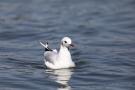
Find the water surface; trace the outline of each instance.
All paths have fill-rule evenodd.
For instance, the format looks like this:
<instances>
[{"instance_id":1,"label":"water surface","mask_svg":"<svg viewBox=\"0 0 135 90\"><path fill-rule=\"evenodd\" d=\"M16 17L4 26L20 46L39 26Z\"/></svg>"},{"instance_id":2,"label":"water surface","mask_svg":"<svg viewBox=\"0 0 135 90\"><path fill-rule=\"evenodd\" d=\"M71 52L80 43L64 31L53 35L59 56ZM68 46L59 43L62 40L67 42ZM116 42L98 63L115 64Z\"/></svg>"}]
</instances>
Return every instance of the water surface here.
<instances>
[{"instance_id":1,"label":"water surface","mask_svg":"<svg viewBox=\"0 0 135 90\"><path fill-rule=\"evenodd\" d=\"M1 0L0 3L0 89L3 90L135 90L135 84L134 80L135 76L135 0L18 0ZM68 69L53 70L47 69L44 65L43 57L44 48L37 43L37 39L44 43L49 42L50 48L55 48L59 51L60 41L65 35L71 38L75 46L74 48L70 48L73 60L76 64L76 68Z\"/></svg>"}]
</instances>

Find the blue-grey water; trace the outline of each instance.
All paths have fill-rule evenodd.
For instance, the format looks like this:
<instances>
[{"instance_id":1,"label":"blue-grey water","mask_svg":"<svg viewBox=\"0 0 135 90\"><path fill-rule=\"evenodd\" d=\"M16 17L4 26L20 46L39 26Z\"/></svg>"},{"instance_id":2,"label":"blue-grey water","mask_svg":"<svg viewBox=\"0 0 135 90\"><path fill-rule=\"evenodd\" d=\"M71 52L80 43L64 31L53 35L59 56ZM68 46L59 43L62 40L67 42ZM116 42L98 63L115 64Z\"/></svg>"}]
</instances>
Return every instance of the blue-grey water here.
<instances>
[{"instance_id":1,"label":"blue-grey water","mask_svg":"<svg viewBox=\"0 0 135 90\"><path fill-rule=\"evenodd\" d=\"M135 0L0 0L0 90L135 90ZM39 40L44 43L49 42L50 48L55 48L59 51L60 41L65 35L71 38L75 47L70 49L73 60L76 64L76 68L69 69L51 70L46 68L43 61L44 57L44 48L36 42Z\"/></svg>"}]
</instances>

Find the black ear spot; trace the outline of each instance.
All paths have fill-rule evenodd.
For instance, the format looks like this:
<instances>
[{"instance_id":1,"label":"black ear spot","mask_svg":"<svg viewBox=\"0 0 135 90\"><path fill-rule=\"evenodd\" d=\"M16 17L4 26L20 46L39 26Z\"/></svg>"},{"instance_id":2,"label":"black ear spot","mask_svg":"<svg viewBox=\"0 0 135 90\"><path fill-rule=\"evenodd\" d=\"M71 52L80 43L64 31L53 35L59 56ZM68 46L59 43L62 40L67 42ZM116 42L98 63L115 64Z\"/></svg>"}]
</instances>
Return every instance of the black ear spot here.
<instances>
[{"instance_id":1,"label":"black ear spot","mask_svg":"<svg viewBox=\"0 0 135 90\"><path fill-rule=\"evenodd\" d=\"M67 43L67 41L63 41L66 43Z\"/></svg>"}]
</instances>

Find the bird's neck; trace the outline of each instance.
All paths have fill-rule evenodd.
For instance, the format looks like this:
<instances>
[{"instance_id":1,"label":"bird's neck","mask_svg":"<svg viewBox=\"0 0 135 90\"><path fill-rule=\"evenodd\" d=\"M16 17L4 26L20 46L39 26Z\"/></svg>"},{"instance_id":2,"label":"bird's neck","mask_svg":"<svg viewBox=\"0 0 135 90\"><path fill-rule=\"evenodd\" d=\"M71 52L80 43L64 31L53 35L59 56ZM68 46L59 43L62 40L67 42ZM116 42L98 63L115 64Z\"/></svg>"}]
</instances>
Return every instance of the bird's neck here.
<instances>
[{"instance_id":1,"label":"bird's neck","mask_svg":"<svg viewBox=\"0 0 135 90\"><path fill-rule=\"evenodd\" d=\"M62 45L61 44L59 54L57 60L60 61L58 60L67 61L71 61L72 59L71 60L71 55L67 47L66 47Z\"/></svg>"}]
</instances>

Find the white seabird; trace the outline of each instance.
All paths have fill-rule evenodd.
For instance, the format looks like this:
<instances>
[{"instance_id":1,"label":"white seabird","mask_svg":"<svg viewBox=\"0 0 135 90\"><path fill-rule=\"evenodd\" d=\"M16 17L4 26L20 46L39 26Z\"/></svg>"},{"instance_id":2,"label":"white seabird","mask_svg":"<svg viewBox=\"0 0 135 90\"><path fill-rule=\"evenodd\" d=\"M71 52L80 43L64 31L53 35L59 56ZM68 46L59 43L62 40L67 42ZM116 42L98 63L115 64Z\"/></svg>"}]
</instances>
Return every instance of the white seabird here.
<instances>
[{"instance_id":1,"label":"white seabird","mask_svg":"<svg viewBox=\"0 0 135 90\"><path fill-rule=\"evenodd\" d=\"M48 41L44 46L44 44L39 41L38 41L41 45L45 47L45 51L44 55L45 57L44 62L47 67L51 69L57 69L66 68L75 67L75 64L72 60L71 55L69 51L69 47L71 46L75 47L74 46L72 43L71 39L68 37L64 37L61 41L60 49L58 53L56 49L50 49L48 46Z\"/></svg>"}]
</instances>

